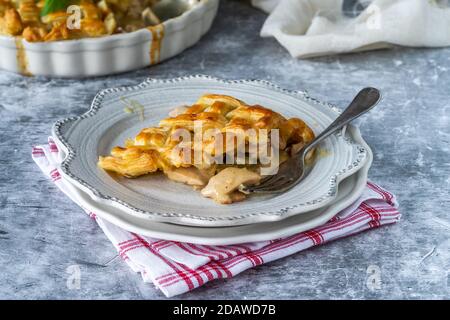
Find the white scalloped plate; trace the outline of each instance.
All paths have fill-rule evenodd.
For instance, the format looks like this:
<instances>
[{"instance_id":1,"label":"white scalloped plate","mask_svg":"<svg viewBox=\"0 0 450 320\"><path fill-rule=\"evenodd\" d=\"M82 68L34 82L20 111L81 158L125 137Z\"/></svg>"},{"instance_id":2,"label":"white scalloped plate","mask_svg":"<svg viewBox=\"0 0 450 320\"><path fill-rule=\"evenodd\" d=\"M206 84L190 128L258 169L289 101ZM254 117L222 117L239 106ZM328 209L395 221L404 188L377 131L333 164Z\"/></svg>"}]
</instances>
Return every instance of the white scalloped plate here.
<instances>
[{"instance_id":1,"label":"white scalloped plate","mask_svg":"<svg viewBox=\"0 0 450 320\"><path fill-rule=\"evenodd\" d=\"M45 42L28 42L18 37L0 36L0 69L27 75L63 77L85 77L106 75L129 71L156 64L178 54L198 42L203 35L209 30L216 15L220 0L180 0L188 3L189 9L179 16L165 21L159 25L124 34L118 34L96 38L87 38L76 40Z\"/></svg>"},{"instance_id":2,"label":"white scalloped plate","mask_svg":"<svg viewBox=\"0 0 450 320\"><path fill-rule=\"evenodd\" d=\"M232 95L251 104L260 104L279 112L287 117L297 116L305 120L316 134L324 130L338 114L338 109L310 98L305 93L286 91L264 81L226 81L205 76L192 76L168 80L158 80L150 79L138 86L102 90L95 98L90 111L81 116L59 121L54 125L53 134L65 150L68 155L61 165L61 173L74 184L100 203L115 206L128 214L154 221L205 227L232 226L280 220L327 206L336 198L339 182L362 168L368 158L368 147L357 142L355 138L360 133L357 128L349 126L344 135L336 134L326 140L320 147L327 156L318 158L311 172L303 182L287 192L280 195L252 196L242 202L229 205L219 205L205 198L188 186L169 181L162 175L150 175L136 179L116 178L96 166L98 156L108 154L113 146L123 144L124 140L137 134L142 128L155 125L174 107L195 102L200 95L207 93L216 93ZM125 113L120 97L139 101L145 107L145 122L139 121L138 115Z\"/></svg>"}]
</instances>

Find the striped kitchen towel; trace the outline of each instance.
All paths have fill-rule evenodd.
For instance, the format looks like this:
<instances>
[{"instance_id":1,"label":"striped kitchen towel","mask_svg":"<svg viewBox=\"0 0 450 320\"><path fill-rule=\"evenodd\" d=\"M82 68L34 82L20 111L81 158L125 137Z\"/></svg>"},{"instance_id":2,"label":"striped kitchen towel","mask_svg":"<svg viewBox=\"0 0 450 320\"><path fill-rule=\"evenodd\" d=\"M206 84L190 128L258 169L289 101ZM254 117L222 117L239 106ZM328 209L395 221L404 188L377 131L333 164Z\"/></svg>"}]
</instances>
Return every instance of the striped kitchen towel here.
<instances>
[{"instance_id":1,"label":"striped kitchen towel","mask_svg":"<svg viewBox=\"0 0 450 320\"><path fill-rule=\"evenodd\" d=\"M369 182L360 198L356 202L336 216L323 226L285 238L259 242L234 245L212 246L155 239L129 232L97 216L87 208L83 208L97 223L115 247L119 254L132 269L141 274L145 282L153 282L168 298L194 289L214 279L233 277L247 269L282 258L314 246L340 238L346 237L362 231L397 222L400 218L395 197L390 193L375 184ZM43 172L56 184L59 189L76 202L75 198L67 184L58 171L57 166L61 160L62 156L52 138L49 138L48 144L41 146L37 146L32 149L32 157Z\"/></svg>"}]
</instances>

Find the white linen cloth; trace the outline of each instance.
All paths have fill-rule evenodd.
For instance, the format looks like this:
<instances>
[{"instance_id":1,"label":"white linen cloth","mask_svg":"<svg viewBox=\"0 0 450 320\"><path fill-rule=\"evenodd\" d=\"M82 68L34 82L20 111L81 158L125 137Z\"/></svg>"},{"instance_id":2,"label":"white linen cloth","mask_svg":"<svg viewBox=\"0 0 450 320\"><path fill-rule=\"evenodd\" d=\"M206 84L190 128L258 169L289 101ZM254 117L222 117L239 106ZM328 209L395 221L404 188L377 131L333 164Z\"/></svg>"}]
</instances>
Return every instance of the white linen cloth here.
<instances>
[{"instance_id":1,"label":"white linen cloth","mask_svg":"<svg viewBox=\"0 0 450 320\"><path fill-rule=\"evenodd\" d=\"M345 17L342 10L343 0L252 0L252 4L270 14L265 22L261 31L261 37L275 37L281 45L285 47L293 57L302 58L340 53L386 48L395 45L418 47L441 47L450 45L450 10L446 1L434 0L388 0L360 1L370 4L361 14L354 18Z\"/></svg>"}]
</instances>

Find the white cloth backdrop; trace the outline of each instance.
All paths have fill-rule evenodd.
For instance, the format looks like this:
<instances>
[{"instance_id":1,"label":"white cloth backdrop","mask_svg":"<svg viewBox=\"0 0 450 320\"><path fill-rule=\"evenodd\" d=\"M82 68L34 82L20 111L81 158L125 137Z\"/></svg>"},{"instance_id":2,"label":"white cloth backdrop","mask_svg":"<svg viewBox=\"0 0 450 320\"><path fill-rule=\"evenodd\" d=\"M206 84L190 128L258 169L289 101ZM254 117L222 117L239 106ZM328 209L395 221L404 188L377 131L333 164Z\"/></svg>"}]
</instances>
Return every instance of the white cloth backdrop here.
<instances>
[{"instance_id":1,"label":"white cloth backdrop","mask_svg":"<svg viewBox=\"0 0 450 320\"><path fill-rule=\"evenodd\" d=\"M340 53L386 48L393 44L405 46L424 47L438 47L450 45L450 10L446 1L432 0L373 0L370 4L360 15L354 18L345 17L342 12L343 0L251 0L254 6L270 14L261 29L261 36L266 37L273 36L286 48L293 57L302 58Z\"/></svg>"}]
</instances>

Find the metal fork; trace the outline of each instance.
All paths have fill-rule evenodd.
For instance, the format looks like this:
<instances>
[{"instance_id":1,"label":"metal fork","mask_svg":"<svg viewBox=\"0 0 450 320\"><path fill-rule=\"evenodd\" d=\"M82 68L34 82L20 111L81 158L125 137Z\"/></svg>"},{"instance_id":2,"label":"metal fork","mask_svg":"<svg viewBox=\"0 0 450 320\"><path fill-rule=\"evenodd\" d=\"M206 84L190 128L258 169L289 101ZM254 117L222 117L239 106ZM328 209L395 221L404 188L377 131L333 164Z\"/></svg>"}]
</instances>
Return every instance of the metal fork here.
<instances>
[{"instance_id":1,"label":"metal fork","mask_svg":"<svg viewBox=\"0 0 450 320\"><path fill-rule=\"evenodd\" d=\"M277 174L266 177L257 185L241 185L239 188L240 191L246 193L281 193L286 191L293 187L303 180L311 170L312 166L305 163L305 159L309 152L325 139L354 120L374 107L379 101L381 97L379 90L369 87L361 90L349 105L332 124L312 141L306 145L295 155L280 165Z\"/></svg>"}]
</instances>

